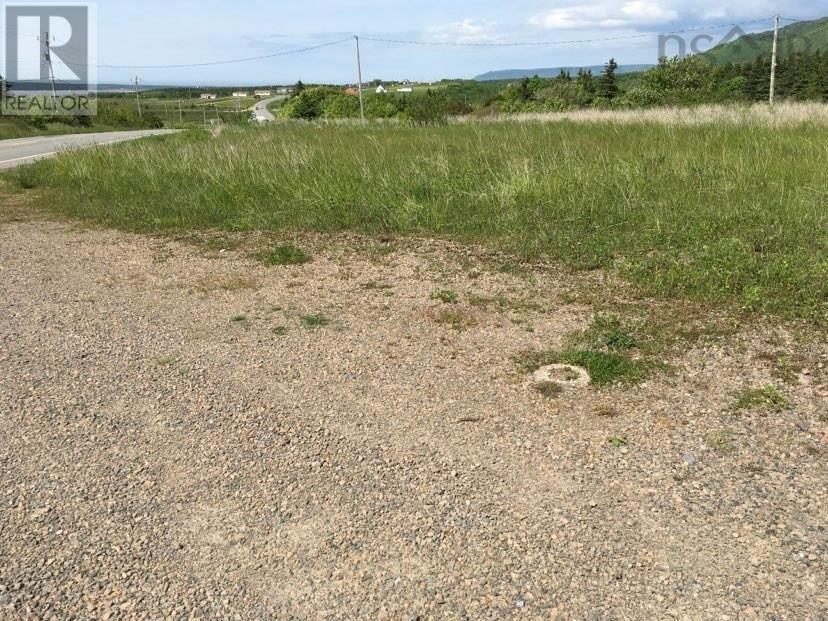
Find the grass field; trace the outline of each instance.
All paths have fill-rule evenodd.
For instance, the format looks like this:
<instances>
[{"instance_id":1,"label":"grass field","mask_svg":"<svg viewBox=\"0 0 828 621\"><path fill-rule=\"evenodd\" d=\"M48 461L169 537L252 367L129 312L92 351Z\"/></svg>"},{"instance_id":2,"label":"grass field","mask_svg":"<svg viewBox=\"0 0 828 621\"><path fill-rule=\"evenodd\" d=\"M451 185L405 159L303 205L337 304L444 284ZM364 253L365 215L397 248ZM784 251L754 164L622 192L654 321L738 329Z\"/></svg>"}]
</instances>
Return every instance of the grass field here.
<instances>
[{"instance_id":1,"label":"grass field","mask_svg":"<svg viewBox=\"0 0 828 621\"><path fill-rule=\"evenodd\" d=\"M117 146L110 150L77 153L14 172L21 186L42 189L45 203L62 214L110 226L141 231L287 229L426 235L482 243L529 259L549 257L575 269L609 269L628 279L648 295L724 305L750 313L764 313L825 324L828 317L828 128L802 123L776 129L762 124L713 124L691 127L656 124L491 123L432 127L323 127L284 123L268 128L231 128L214 137L202 131Z\"/></svg>"}]
</instances>

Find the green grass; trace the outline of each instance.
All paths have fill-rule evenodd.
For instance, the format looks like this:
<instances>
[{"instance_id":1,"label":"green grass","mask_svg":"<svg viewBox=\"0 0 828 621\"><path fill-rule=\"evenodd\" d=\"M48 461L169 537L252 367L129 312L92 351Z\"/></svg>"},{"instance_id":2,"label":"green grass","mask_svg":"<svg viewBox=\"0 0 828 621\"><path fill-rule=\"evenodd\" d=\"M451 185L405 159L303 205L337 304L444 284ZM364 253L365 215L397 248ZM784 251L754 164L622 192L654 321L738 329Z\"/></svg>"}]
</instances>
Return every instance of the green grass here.
<instances>
[{"instance_id":1,"label":"green grass","mask_svg":"<svg viewBox=\"0 0 828 621\"><path fill-rule=\"evenodd\" d=\"M309 330L313 330L329 326L331 324L331 320L323 314L314 314L300 317L300 321L305 328Z\"/></svg>"},{"instance_id":2,"label":"green grass","mask_svg":"<svg viewBox=\"0 0 828 621\"><path fill-rule=\"evenodd\" d=\"M638 351L634 358L630 350L638 349L638 339L618 317L604 315L597 315L590 326L585 330L568 335L565 340L565 346L561 349L526 352L514 359L523 371L532 372L544 366L555 364L566 364L585 368L589 373L593 384L599 387L618 384L625 385L635 385L646 379L651 372L665 366L658 357L668 345L660 342L654 343L644 351Z\"/></svg>"},{"instance_id":3,"label":"green grass","mask_svg":"<svg viewBox=\"0 0 828 621\"><path fill-rule=\"evenodd\" d=\"M275 266L298 265L309 263L312 259L310 255L298 247L289 244L278 246L270 250L261 253L257 256L266 266Z\"/></svg>"},{"instance_id":4,"label":"green grass","mask_svg":"<svg viewBox=\"0 0 828 621\"><path fill-rule=\"evenodd\" d=\"M653 366L647 362L634 360L622 355L598 351L569 349L558 351L527 352L518 357L516 361L525 371L532 372L544 366L555 364L566 364L581 367L587 370L595 386L606 386L616 384L636 384L645 379Z\"/></svg>"},{"instance_id":5,"label":"green grass","mask_svg":"<svg viewBox=\"0 0 828 621\"><path fill-rule=\"evenodd\" d=\"M638 348L638 342L636 338L622 322L617 316L597 315L592 325L584 334L582 337L585 341L605 348L610 351L616 352Z\"/></svg>"},{"instance_id":6,"label":"green grass","mask_svg":"<svg viewBox=\"0 0 828 621\"><path fill-rule=\"evenodd\" d=\"M771 129L759 125L678 127L649 124L503 124L432 127L325 127L287 124L265 129L230 128L216 137L198 132L71 154L39 165L25 174L26 185L44 189L43 204L65 215L125 229L156 232L200 229L352 231L374 234L427 235L485 244L512 255L517 266L525 259L553 258L575 269L609 269L624 277L648 295L721 305L749 314L764 313L828 324L828 166L828 128L806 125Z\"/></svg>"},{"instance_id":7,"label":"green grass","mask_svg":"<svg viewBox=\"0 0 828 621\"><path fill-rule=\"evenodd\" d=\"M751 411L754 412L768 412L779 413L791 407L791 401L774 386L769 385L758 389L746 389L739 394L733 408L735 412Z\"/></svg>"},{"instance_id":8,"label":"green grass","mask_svg":"<svg viewBox=\"0 0 828 621\"><path fill-rule=\"evenodd\" d=\"M612 447L618 449L623 448L629 445L629 439L625 436L620 436L616 437L610 437L608 440L608 444Z\"/></svg>"}]
</instances>

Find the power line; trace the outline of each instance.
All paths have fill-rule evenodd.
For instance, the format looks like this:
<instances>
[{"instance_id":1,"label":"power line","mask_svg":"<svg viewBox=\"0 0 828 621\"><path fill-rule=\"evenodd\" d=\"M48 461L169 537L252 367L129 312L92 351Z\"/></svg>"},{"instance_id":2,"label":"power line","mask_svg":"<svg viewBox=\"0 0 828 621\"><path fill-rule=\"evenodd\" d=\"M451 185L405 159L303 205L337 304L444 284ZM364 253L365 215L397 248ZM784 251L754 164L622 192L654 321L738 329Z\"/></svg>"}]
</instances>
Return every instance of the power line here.
<instances>
[{"instance_id":1,"label":"power line","mask_svg":"<svg viewBox=\"0 0 828 621\"><path fill-rule=\"evenodd\" d=\"M334 46L352 41L353 37L347 38L303 48L256 56L198 63L159 65L121 65L99 64L94 66L99 68L116 69L167 69L190 68L235 64L267 59L303 53Z\"/></svg>"},{"instance_id":2,"label":"power line","mask_svg":"<svg viewBox=\"0 0 828 621\"><path fill-rule=\"evenodd\" d=\"M473 42L439 41L405 40L374 37L361 37L362 40L383 43L406 45L431 46L441 46L483 48L530 47L541 47L561 45L578 44L647 38L659 35L670 35L701 31L712 30L749 25L767 22L774 18L765 18L736 23L718 24L682 29L659 33L654 32L598 38L558 41L506 42Z\"/></svg>"}]
</instances>

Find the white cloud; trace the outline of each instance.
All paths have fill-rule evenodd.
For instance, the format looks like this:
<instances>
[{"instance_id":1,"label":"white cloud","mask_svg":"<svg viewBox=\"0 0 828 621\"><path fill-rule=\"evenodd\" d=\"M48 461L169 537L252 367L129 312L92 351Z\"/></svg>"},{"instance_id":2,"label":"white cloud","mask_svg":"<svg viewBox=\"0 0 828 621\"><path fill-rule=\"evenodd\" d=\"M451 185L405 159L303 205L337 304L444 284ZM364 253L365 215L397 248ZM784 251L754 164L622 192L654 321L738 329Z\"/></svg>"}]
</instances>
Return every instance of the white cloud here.
<instances>
[{"instance_id":1,"label":"white cloud","mask_svg":"<svg viewBox=\"0 0 828 621\"><path fill-rule=\"evenodd\" d=\"M487 43L496 42L502 38L497 31L497 23L477 19L467 18L461 21L443 25L426 28L426 39L437 42L478 43Z\"/></svg>"},{"instance_id":2,"label":"white cloud","mask_svg":"<svg viewBox=\"0 0 828 621\"><path fill-rule=\"evenodd\" d=\"M663 7L652 0L632 0L624 4L620 11L627 17L639 23L644 22L667 22L676 20L679 16L677 11Z\"/></svg>"},{"instance_id":3,"label":"white cloud","mask_svg":"<svg viewBox=\"0 0 828 621\"><path fill-rule=\"evenodd\" d=\"M680 16L678 11L662 4L659 0L629 0L622 4L605 2L577 5L554 9L536 15L530 19L530 24L549 29L575 29L632 27L644 25L666 23L677 20Z\"/></svg>"}]
</instances>

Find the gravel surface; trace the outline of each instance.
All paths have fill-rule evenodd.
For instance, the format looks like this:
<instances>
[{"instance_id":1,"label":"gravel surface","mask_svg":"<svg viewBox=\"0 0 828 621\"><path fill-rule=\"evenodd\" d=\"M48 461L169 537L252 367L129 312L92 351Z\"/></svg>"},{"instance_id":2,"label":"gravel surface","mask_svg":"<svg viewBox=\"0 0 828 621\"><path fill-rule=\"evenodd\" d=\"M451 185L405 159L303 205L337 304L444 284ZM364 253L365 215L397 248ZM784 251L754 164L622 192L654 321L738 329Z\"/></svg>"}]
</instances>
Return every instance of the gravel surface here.
<instances>
[{"instance_id":1,"label":"gravel surface","mask_svg":"<svg viewBox=\"0 0 828 621\"><path fill-rule=\"evenodd\" d=\"M827 345L818 343L808 350L809 373L782 387L794 406L775 413L734 412L731 406L739 389L775 383L772 366L757 355L768 339L792 339L779 326L694 348L671 362L675 369L634 388L586 389L549 399L530 387L512 358L521 351L559 346L567 335L591 324L592 310L572 303L573 277L546 270L527 276L500 274L458 247L435 242L372 245L345 237L301 240L315 250L312 264L267 268L238 251L44 222L5 222L0 234L0 619L349 619L828 620L828 467ZM533 300L544 308L512 309L468 305L468 293ZM437 288L460 293L457 305L431 299Z\"/></svg>"}]
</instances>

